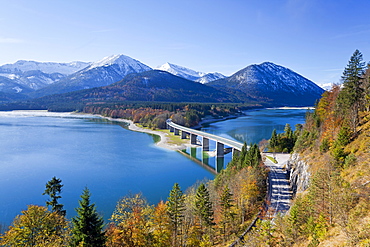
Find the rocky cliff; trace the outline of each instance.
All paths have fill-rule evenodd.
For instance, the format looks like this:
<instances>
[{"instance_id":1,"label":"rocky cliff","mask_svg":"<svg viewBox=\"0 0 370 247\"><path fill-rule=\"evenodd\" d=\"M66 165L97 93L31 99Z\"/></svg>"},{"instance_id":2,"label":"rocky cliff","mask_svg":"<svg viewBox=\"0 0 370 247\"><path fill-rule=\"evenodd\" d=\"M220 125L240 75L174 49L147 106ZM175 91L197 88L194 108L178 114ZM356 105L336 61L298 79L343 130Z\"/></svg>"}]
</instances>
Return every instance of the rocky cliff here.
<instances>
[{"instance_id":1,"label":"rocky cliff","mask_svg":"<svg viewBox=\"0 0 370 247\"><path fill-rule=\"evenodd\" d=\"M290 179L290 183L291 189L293 192L293 198L296 194L297 193L302 192L306 190L309 186L310 178L310 172L308 171L309 167L307 163L303 160L301 158L298 154L293 154L288 164L288 172Z\"/></svg>"}]
</instances>

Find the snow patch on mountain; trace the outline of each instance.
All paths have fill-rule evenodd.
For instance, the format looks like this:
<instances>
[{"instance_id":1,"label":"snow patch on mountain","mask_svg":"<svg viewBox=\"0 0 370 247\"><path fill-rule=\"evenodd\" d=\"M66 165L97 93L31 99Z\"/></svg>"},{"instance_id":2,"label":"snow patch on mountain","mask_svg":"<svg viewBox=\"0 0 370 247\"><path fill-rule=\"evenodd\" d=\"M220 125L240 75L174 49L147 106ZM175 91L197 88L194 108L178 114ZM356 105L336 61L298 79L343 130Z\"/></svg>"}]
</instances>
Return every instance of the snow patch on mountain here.
<instances>
[{"instance_id":1,"label":"snow patch on mountain","mask_svg":"<svg viewBox=\"0 0 370 247\"><path fill-rule=\"evenodd\" d=\"M202 83L207 83L214 80L220 79L226 77L219 73L208 73L200 72L181 66L173 64L167 62L161 66L155 69L165 71L177 76L190 80Z\"/></svg>"},{"instance_id":2,"label":"snow patch on mountain","mask_svg":"<svg viewBox=\"0 0 370 247\"><path fill-rule=\"evenodd\" d=\"M148 66L140 62L139 61L125 55L119 54L118 55L114 55L103 58L103 59L93 63L84 70L86 71L100 67L106 67L114 65L118 66L117 71L121 73L126 71L129 70L137 71L139 72L151 70L152 69Z\"/></svg>"},{"instance_id":3,"label":"snow patch on mountain","mask_svg":"<svg viewBox=\"0 0 370 247\"><path fill-rule=\"evenodd\" d=\"M90 63L76 61L68 63L45 62L28 61L24 60L20 60L13 64L7 64L0 66L0 71L11 74L11 73L18 74L29 71L38 70L46 74L59 73L64 75L68 75L76 72L88 66Z\"/></svg>"}]
</instances>

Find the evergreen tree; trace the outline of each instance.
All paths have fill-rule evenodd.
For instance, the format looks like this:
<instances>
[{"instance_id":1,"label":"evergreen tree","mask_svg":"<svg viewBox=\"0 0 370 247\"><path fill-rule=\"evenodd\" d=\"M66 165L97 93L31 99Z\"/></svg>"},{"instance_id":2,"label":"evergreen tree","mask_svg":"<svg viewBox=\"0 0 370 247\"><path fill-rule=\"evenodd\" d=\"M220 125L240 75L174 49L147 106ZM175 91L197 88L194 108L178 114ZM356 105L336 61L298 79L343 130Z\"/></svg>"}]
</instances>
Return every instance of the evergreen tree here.
<instances>
[{"instance_id":1,"label":"evergreen tree","mask_svg":"<svg viewBox=\"0 0 370 247\"><path fill-rule=\"evenodd\" d=\"M46 206L51 206L51 210L52 212L56 212L62 216L66 216L66 210L63 210L63 204L58 203L58 199L62 198L61 197L60 194L62 190L63 185L61 184L62 180L57 178L55 176L46 184L46 188L43 194L44 195L48 195L50 196L50 200L46 202Z\"/></svg>"},{"instance_id":2,"label":"evergreen tree","mask_svg":"<svg viewBox=\"0 0 370 247\"><path fill-rule=\"evenodd\" d=\"M272 152L275 152L278 145L278 138L277 134L276 129L274 129L271 136L269 143L269 145L271 149Z\"/></svg>"},{"instance_id":3,"label":"evergreen tree","mask_svg":"<svg viewBox=\"0 0 370 247\"><path fill-rule=\"evenodd\" d=\"M94 247L100 247L105 246L105 236L103 230L102 232L104 222L103 217L99 216L96 210L95 204L90 204L90 197L91 195L88 189L89 188L85 188L81 196L81 200L79 200L79 208L76 208L77 215L72 219L73 227L72 231L73 235L72 237L73 241L72 246Z\"/></svg>"},{"instance_id":4,"label":"evergreen tree","mask_svg":"<svg viewBox=\"0 0 370 247\"><path fill-rule=\"evenodd\" d=\"M167 204L167 211L170 218L171 223L174 234L174 246L178 245L177 241L177 237L183 221L184 216L183 213L185 209L184 197L183 192L182 192L178 183L175 183L172 190L171 189Z\"/></svg>"},{"instance_id":5,"label":"evergreen tree","mask_svg":"<svg viewBox=\"0 0 370 247\"><path fill-rule=\"evenodd\" d=\"M235 214L232 209L234 207L233 202L232 196L233 196L228 186L226 185L220 197L221 215L222 219L221 220L222 230L222 234L224 237L224 241L225 241L228 235L227 233L231 227L231 224Z\"/></svg>"},{"instance_id":6,"label":"evergreen tree","mask_svg":"<svg viewBox=\"0 0 370 247\"><path fill-rule=\"evenodd\" d=\"M348 120L351 125L353 132L356 133L356 128L358 125L359 119L358 115L363 106L364 91L362 87L365 64L362 60L363 60L361 52L357 49L353 54L348 64L343 73L342 79L343 81L343 87L338 96L337 102L338 112L344 116Z\"/></svg>"},{"instance_id":7,"label":"evergreen tree","mask_svg":"<svg viewBox=\"0 0 370 247\"><path fill-rule=\"evenodd\" d=\"M195 201L196 212L200 219L203 226L210 227L214 224L213 219L214 221L213 215L214 213L212 207L212 202L210 201L210 197L209 192L204 183L201 183L197 190Z\"/></svg>"},{"instance_id":8,"label":"evergreen tree","mask_svg":"<svg viewBox=\"0 0 370 247\"><path fill-rule=\"evenodd\" d=\"M370 62L367 66L367 69L366 69L363 82L362 87L364 91L364 107L367 112L369 112L370 110Z\"/></svg>"}]
</instances>

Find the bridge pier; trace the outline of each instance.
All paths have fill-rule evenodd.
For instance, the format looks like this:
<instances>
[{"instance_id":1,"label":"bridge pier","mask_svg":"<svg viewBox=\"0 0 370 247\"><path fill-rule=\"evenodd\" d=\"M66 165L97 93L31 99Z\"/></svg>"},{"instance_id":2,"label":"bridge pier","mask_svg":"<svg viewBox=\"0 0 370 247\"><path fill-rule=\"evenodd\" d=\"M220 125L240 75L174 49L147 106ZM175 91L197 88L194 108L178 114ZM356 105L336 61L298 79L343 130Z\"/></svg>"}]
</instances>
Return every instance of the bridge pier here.
<instances>
[{"instance_id":1,"label":"bridge pier","mask_svg":"<svg viewBox=\"0 0 370 247\"><path fill-rule=\"evenodd\" d=\"M170 132L174 132L174 127L170 126L169 128Z\"/></svg>"},{"instance_id":2,"label":"bridge pier","mask_svg":"<svg viewBox=\"0 0 370 247\"><path fill-rule=\"evenodd\" d=\"M179 129L176 129L175 127L174 131L174 135L179 135Z\"/></svg>"},{"instance_id":3,"label":"bridge pier","mask_svg":"<svg viewBox=\"0 0 370 247\"><path fill-rule=\"evenodd\" d=\"M184 131L181 131L181 139L186 139L188 133Z\"/></svg>"},{"instance_id":4,"label":"bridge pier","mask_svg":"<svg viewBox=\"0 0 370 247\"><path fill-rule=\"evenodd\" d=\"M197 135L191 133L190 136L191 144L197 144Z\"/></svg>"},{"instance_id":5,"label":"bridge pier","mask_svg":"<svg viewBox=\"0 0 370 247\"><path fill-rule=\"evenodd\" d=\"M224 157L224 144L220 142L217 141L216 144L216 156L217 158Z\"/></svg>"},{"instance_id":6,"label":"bridge pier","mask_svg":"<svg viewBox=\"0 0 370 247\"><path fill-rule=\"evenodd\" d=\"M204 137L201 139L203 139L202 142L202 147L203 151L209 151L209 139Z\"/></svg>"}]
</instances>

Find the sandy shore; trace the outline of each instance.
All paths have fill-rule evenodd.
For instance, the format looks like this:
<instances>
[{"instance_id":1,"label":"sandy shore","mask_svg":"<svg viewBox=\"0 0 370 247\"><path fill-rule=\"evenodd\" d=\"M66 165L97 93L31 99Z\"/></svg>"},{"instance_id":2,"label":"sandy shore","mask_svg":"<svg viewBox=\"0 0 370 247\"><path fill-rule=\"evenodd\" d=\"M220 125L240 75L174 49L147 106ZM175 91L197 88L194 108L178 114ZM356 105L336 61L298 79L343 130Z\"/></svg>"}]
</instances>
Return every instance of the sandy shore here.
<instances>
[{"instance_id":1,"label":"sandy shore","mask_svg":"<svg viewBox=\"0 0 370 247\"><path fill-rule=\"evenodd\" d=\"M169 139L168 134L160 131L150 130L152 129L147 129L139 127L135 124L134 124L132 120L123 119L117 118L112 118L101 116L99 117L112 121L127 123L128 125L128 129L134 131L152 134L156 135L160 137L160 141L156 143L157 146L163 148L176 151L177 150L185 149L187 147L192 145L190 144L186 144L176 145L172 143L169 143Z\"/></svg>"}]
</instances>

